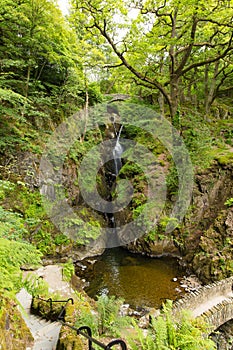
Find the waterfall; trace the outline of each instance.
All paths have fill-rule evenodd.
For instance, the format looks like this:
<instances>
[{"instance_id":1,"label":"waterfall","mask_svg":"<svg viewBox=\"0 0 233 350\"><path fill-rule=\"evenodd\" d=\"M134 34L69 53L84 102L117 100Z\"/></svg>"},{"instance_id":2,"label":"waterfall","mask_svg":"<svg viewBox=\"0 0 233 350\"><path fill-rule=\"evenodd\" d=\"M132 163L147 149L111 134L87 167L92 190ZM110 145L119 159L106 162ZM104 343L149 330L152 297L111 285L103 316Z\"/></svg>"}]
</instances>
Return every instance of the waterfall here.
<instances>
[{"instance_id":1,"label":"waterfall","mask_svg":"<svg viewBox=\"0 0 233 350\"><path fill-rule=\"evenodd\" d=\"M122 124L119 130L118 135L116 132L116 142L115 146L113 150L113 156L115 168L115 175L117 176L122 166L121 158L122 152L123 154L123 149L121 145L119 140L120 140L121 133L123 126ZM114 130L115 128L115 123L114 125Z\"/></svg>"},{"instance_id":2,"label":"waterfall","mask_svg":"<svg viewBox=\"0 0 233 350\"><path fill-rule=\"evenodd\" d=\"M108 180L108 183L110 192L115 189L116 183L116 178L122 166L121 157L121 156L123 152L123 147L121 146L120 139L121 133L123 126L124 125L121 125L119 131L116 126L114 122L113 121L113 126L116 138L116 140L115 144L112 149L112 153L113 157L111 169L111 175ZM112 231L116 234L110 236L109 238L111 242L111 245L116 246L120 245L119 244L119 240L117 231L117 227L114 214L109 212L105 214L107 215L108 221L109 226L114 230Z\"/></svg>"}]
</instances>

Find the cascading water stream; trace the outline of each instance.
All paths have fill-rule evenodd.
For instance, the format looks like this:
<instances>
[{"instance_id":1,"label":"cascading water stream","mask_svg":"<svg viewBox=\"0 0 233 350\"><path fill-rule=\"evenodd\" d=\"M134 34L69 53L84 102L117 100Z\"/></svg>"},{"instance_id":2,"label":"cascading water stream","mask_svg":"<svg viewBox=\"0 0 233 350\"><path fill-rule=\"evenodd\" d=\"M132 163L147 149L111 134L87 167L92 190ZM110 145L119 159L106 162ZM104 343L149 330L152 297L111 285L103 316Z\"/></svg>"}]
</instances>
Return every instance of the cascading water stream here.
<instances>
[{"instance_id":1,"label":"cascading water stream","mask_svg":"<svg viewBox=\"0 0 233 350\"><path fill-rule=\"evenodd\" d=\"M121 156L123 152L123 147L121 146L120 139L121 134L123 126L122 124L118 132L115 124L113 121L113 126L115 133L116 137L116 141L115 146L112 150L113 158L113 164L111 176L112 176L112 182L111 180L112 186L111 184L112 189L115 187L116 183L116 178L122 166L121 157ZM114 229L115 233L116 247L118 244L118 238L117 234L115 218L113 213L109 213L107 214L109 225Z\"/></svg>"},{"instance_id":2,"label":"cascading water stream","mask_svg":"<svg viewBox=\"0 0 233 350\"><path fill-rule=\"evenodd\" d=\"M121 158L122 152L123 154L123 149L121 145L119 140L120 140L121 133L123 126L122 124L119 130L118 135L116 132L117 137L115 146L113 150L113 156L115 167L115 176L117 176L122 166ZM115 125L114 123L114 128L116 131Z\"/></svg>"}]
</instances>

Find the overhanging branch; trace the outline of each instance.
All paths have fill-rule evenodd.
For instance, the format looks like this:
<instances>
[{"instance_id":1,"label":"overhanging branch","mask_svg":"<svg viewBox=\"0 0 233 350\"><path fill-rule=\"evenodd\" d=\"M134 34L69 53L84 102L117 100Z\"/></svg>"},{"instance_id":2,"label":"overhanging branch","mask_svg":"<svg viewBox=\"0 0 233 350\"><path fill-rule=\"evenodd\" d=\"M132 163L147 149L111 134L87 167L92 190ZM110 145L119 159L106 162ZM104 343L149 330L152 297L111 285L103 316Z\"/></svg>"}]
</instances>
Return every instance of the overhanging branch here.
<instances>
[{"instance_id":1,"label":"overhanging branch","mask_svg":"<svg viewBox=\"0 0 233 350\"><path fill-rule=\"evenodd\" d=\"M145 75L135 69L126 59L123 53L119 51L116 45L111 38L106 29L107 25L106 20L104 20L104 24L103 28L98 24L100 23L95 22L94 25L100 32L110 45L115 53L121 61L123 65L141 81L149 87L150 85L150 88L157 88L164 96L168 103L170 103L170 97L169 95L162 85L156 80L152 80Z\"/></svg>"},{"instance_id":2,"label":"overhanging branch","mask_svg":"<svg viewBox=\"0 0 233 350\"><path fill-rule=\"evenodd\" d=\"M104 68L116 68L124 65L122 61L121 63L114 65L105 65Z\"/></svg>"}]
</instances>

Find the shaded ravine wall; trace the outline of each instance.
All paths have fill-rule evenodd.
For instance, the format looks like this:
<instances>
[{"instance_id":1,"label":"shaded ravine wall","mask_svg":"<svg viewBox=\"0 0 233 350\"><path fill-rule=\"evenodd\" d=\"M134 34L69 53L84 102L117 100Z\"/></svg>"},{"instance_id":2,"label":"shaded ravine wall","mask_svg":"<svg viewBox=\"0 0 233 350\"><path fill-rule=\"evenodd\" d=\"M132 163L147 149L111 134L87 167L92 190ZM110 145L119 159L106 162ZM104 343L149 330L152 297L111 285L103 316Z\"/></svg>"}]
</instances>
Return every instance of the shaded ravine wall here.
<instances>
[{"instance_id":1,"label":"shaded ravine wall","mask_svg":"<svg viewBox=\"0 0 233 350\"><path fill-rule=\"evenodd\" d=\"M201 317L205 319L211 326L212 330L219 328L220 326L233 318L233 276L231 277L202 287L196 291L190 293L183 298L174 303L173 310L173 314L176 315L181 311L186 309L191 311L194 317Z\"/></svg>"}]
</instances>

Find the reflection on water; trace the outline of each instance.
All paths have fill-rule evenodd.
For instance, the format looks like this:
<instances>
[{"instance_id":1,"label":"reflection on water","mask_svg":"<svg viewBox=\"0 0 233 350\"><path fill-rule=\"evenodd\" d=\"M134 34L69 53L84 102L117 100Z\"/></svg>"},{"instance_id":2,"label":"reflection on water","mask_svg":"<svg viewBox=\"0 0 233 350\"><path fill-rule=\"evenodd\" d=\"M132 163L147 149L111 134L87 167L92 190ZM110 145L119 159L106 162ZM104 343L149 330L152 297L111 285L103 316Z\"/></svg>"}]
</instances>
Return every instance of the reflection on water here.
<instances>
[{"instance_id":1,"label":"reflection on water","mask_svg":"<svg viewBox=\"0 0 233 350\"><path fill-rule=\"evenodd\" d=\"M165 257L167 258L154 259L139 255L129 253L129 252L120 248L107 249L104 254L100 257L94 265L93 271L88 278L89 286L85 289L89 296L94 297L101 294L115 295L122 298L133 307L141 306L160 307L162 303L165 299L170 299L175 300L180 294L176 289L180 284L171 280L175 277L184 276L178 266L177 259Z\"/></svg>"}]
</instances>

